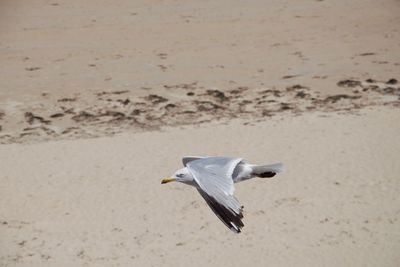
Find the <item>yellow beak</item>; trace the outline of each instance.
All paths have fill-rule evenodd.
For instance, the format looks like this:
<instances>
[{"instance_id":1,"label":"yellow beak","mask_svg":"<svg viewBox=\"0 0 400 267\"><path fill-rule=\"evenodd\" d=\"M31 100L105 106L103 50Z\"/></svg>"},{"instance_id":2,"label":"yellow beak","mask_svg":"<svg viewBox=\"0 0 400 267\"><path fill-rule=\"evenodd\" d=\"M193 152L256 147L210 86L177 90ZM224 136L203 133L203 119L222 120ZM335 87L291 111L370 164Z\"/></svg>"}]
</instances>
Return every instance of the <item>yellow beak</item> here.
<instances>
[{"instance_id":1,"label":"yellow beak","mask_svg":"<svg viewBox=\"0 0 400 267\"><path fill-rule=\"evenodd\" d=\"M177 180L174 178L166 178L162 180L161 183L162 184L163 184L167 183L172 182Z\"/></svg>"}]
</instances>

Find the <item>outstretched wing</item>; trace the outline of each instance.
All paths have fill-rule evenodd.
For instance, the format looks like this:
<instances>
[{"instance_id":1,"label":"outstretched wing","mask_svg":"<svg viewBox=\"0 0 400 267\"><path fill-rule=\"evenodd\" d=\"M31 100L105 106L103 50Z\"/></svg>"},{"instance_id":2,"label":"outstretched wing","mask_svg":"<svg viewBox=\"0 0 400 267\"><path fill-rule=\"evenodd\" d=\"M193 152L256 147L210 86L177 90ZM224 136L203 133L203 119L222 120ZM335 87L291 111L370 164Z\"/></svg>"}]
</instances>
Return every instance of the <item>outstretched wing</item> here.
<instances>
[{"instance_id":1,"label":"outstretched wing","mask_svg":"<svg viewBox=\"0 0 400 267\"><path fill-rule=\"evenodd\" d=\"M210 207L226 226L237 233L239 233L244 225L241 219L243 218L242 207L238 201L233 195L234 191L232 176L233 171L237 165L243 159L239 158L213 157L208 157L203 159L192 161L187 164L187 168L192 174L198 185L198 191Z\"/></svg>"}]
</instances>

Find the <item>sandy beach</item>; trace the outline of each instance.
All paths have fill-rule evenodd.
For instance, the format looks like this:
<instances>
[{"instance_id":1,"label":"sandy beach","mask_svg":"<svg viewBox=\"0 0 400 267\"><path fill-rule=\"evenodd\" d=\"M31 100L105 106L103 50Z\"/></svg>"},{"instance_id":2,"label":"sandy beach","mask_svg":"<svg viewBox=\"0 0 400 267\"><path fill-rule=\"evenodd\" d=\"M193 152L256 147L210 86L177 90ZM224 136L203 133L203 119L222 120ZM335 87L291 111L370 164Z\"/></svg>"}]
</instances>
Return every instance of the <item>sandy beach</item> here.
<instances>
[{"instance_id":1,"label":"sandy beach","mask_svg":"<svg viewBox=\"0 0 400 267\"><path fill-rule=\"evenodd\" d=\"M364 266L398 266L400 262L400 179L400 52L400 4L395 0L375 1L253 1L249 2L211 1L91 1L1 1L0 6L0 136L0 266ZM236 185L235 195L244 206L244 226L242 234L233 234L215 216L195 189L178 183L161 185L160 181L181 167L181 158L186 155L221 155L242 157L251 162L262 164L284 162L285 171L272 179L256 179Z\"/></svg>"},{"instance_id":2,"label":"sandy beach","mask_svg":"<svg viewBox=\"0 0 400 267\"><path fill-rule=\"evenodd\" d=\"M121 135L117 137L4 146L0 149L2 174L1 231L1 260L5 266L184 266L225 265L240 266L244 264L282 266L294 265L303 266L396 266L400 259L398 252L400 248L399 179L400 168L398 162L400 126L393 127L393 121L400 121L399 110L383 109L363 111L360 115L326 115L310 114L293 118L277 118L251 126L234 121L227 125L213 126ZM241 235L233 234L216 218L196 190L182 184L160 185L160 179L168 175L181 165L180 156L189 154L238 155L254 162L285 162L286 171L273 179L258 179L236 185L236 195L245 207L245 226Z\"/></svg>"}]
</instances>

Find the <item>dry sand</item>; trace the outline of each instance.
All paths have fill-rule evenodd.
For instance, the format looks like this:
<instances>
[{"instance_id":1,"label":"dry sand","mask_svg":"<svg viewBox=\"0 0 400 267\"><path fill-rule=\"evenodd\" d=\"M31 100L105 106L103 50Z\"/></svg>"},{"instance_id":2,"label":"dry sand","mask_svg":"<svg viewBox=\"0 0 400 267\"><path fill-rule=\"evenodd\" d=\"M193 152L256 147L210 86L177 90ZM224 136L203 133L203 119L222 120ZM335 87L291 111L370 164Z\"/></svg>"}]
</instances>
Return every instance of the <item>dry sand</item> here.
<instances>
[{"instance_id":1,"label":"dry sand","mask_svg":"<svg viewBox=\"0 0 400 267\"><path fill-rule=\"evenodd\" d=\"M356 266L398 266L400 262L400 179L400 132L400 3L394 0L314 1L127 1L41 1L1 1L0 8L0 203L0 266ZM180 184L160 185L160 180L181 166L180 157L195 154L240 156L256 163L284 162L287 170L275 178L254 180L237 185L236 195L245 207L245 226L241 235L233 235L214 215L194 189Z\"/></svg>"},{"instance_id":2,"label":"dry sand","mask_svg":"<svg viewBox=\"0 0 400 267\"><path fill-rule=\"evenodd\" d=\"M249 127L236 120L227 125L207 126L195 129L172 128L165 131L121 135L109 138L51 142L31 145L5 145L0 148L1 188L1 245L0 259L4 266L240 266L247 264L253 266L397 266L400 261L400 224L399 175L400 127L392 122L400 120L400 111L387 108L362 110L360 115L322 115L318 113L283 119L278 117ZM245 226L241 234L234 234L226 228L210 210L196 190L182 184L161 185L160 180L181 166L180 157L187 154L238 155L257 163L285 162L286 171L275 178L251 180L237 185L235 194L245 207Z\"/></svg>"}]
</instances>

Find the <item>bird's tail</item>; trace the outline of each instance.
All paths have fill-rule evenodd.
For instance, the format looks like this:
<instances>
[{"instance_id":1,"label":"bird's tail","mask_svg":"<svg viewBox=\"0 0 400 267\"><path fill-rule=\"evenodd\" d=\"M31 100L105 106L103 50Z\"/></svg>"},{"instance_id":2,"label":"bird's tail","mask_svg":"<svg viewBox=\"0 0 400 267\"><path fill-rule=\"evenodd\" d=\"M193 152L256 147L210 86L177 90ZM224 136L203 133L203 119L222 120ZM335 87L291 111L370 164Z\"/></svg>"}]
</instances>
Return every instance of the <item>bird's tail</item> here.
<instances>
[{"instance_id":1,"label":"bird's tail","mask_svg":"<svg viewBox=\"0 0 400 267\"><path fill-rule=\"evenodd\" d=\"M253 174L255 176L262 178L269 178L274 176L278 173L282 172L283 170L283 165L282 163L279 163L275 164L267 165L259 166L261 165L256 165L252 166Z\"/></svg>"}]
</instances>

